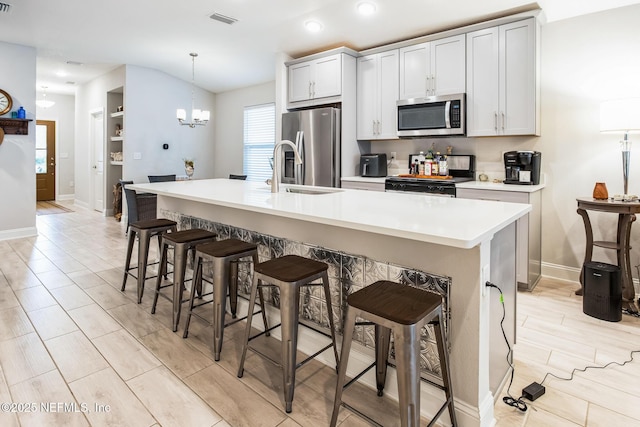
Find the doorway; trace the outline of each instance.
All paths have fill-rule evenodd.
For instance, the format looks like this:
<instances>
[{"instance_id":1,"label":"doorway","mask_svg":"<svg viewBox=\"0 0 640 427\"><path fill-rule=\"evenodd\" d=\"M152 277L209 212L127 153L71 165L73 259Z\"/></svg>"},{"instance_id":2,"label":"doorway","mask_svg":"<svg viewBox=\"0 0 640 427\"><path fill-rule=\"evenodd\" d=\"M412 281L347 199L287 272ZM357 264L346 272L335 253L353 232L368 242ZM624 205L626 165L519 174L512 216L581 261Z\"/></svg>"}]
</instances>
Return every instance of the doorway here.
<instances>
[{"instance_id":1,"label":"doorway","mask_svg":"<svg viewBox=\"0 0 640 427\"><path fill-rule=\"evenodd\" d=\"M56 133L55 121L40 120L36 120L36 127L35 162L36 178L36 201L46 201L55 200L56 190L55 186L56 182L56 156L55 149L56 143L55 139Z\"/></svg>"},{"instance_id":2,"label":"doorway","mask_svg":"<svg viewBox=\"0 0 640 427\"><path fill-rule=\"evenodd\" d=\"M104 181L104 113L102 108L91 111L91 133L90 137L92 150L92 195L92 208L97 211L104 212L104 190L105 186Z\"/></svg>"}]
</instances>

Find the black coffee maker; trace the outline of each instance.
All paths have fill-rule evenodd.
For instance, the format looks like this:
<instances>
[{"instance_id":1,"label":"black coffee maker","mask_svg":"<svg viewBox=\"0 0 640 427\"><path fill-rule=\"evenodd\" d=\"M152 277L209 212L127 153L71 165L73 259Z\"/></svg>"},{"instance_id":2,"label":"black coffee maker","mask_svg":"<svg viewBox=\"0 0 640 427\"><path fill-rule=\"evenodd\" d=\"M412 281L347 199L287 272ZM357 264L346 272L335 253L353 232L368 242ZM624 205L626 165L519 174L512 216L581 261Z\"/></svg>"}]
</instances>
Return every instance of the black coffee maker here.
<instances>
[{"instance_id":1,"label":"black coffee maker","mask_svg":"<svg viewBox=\"0 0 640 427\"><path fill-rule=\"evenodd\" d=\"M505 175L506 179L504 181L505 184L531 185L538 185L540 181L540 173L541 153L534 151L511 151L504 153Z\"/></svg>"}]
</instances>

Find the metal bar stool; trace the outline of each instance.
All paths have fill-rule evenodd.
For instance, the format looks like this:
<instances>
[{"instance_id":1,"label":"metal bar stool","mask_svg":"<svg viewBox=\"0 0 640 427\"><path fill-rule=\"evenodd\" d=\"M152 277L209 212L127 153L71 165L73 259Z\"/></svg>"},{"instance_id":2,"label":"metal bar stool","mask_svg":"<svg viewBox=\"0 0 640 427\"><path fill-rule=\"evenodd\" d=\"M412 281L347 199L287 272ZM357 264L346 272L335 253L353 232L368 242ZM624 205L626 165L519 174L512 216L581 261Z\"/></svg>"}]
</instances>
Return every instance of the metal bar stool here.
<instances>
[{"instance_id":1,"label":"metal bar stool","mask_svg":"<svg viewBox=\"0 0 640 427\"><path fill-rule=\"evenodd\" d=\"M447 350L445 344L445 337L442 327L442 301L439 295L413 287L388 281L378 281L348 296L347 301L347 308L338 378L336 389L333 412L330 427L336 426L339 409L342 405L377 424L374 420L342 401L342 391L375 365L378 395L382 396L386 379L390 334L393 330L396 355L400 418L402 427L418 427L420 423L420 340L421 328L428 323L433 324L442 374L443 385L432 383L444 391L446 400L429 424L433 425L447 406L453 427L457 425L455 414ZM370 321L356 324L375 324L376 348L376 361L344 385L355 321L357 317Z\"/></svg>"},{"instance_id":2,"label":"metal bar stool","mask_svg":"<svg viewBox=\"0 0 640 427\"><path fill-rule=\"evenodd\" d=\"M177 332L181 312L182 294L183 296L188 251L194 249L196 245L213 241L215 240L216 234L207 230L199 229L189 229L166 234L162 236L160 267L158 273L154 298L151 313L155 314L158 297L161 295L166 298L173 301L173 332ZM162 276L166 273L167 253L169 246L172 246L174 250L173 275L173 280L171 284L161 286ZM173 285L173 295L172 299L160 293L161 289L165 288ZM195 286L192 286L191 292L196 291Z\"/></svg>"},{"instance_id":3,"label":"metal bar stool","mask_svg":"<svg viewBox=\"0 0 640 427\"><path fill-rule=\"evenodd\" d=\"M196 246L195 258L196 260L194 288L202 290L203 272L202 264L206 261L213 263L213 269L212 292L200 296L201 298L212 294L212 300L202 302L194 305L195 292L191 292L189 304L189 311L184 330L183 338L187 338L190 321L192 314L204 321L208 320L194 312L194 308L210 303L214 303L213 314L213 351L215 360L219 361L222 347L224 328L248 317L236 319L235 310L237 306L237 261L243 258L252 257L254 265L258 264L257 245L232 238L203 244ZM227 293L229 293L232 316L235 320L225 324L226 302ZM264 324L267 325L263 294L260 288L260 306ZM254 307L250 307L251 312Z\"/></svg>"},{"instance_id":4,"label":"metal bar stool","mask_svg":"<svg viewBox=\"0 0 640 427\"><path fill-rule=\"evenodd\" d=\"M159 253L161 248L162 235L169 231L176 232L176 222L166 219L152 219L134 222L130 224L130 228L124 274L121 291L125 292L126 282L129 275L137 279L137 301L139 305L142 299L146 277L146 266L158 264L156 263L148 264L148 258L150 241L152 237L158 236ZM139 238L138 249L137 266L133 267L130 266L132 251L137 235ZM137 270L137 276L131 273L132 270ZM150 279L156 276L151 276Z\"/></svg>"},{"instance_id":5,"label":"metal bar stool","mask_svg":"<svg viewBox=\"0 0 640 427\"><path fill-rule=\"evenodd\" d=\"M270 328L265 327L265 331L250 337L252 316L252 311L248 312L243 349L237 376L242 378L247 348L281 366L283 370L283 374L285 409L287 413L291 413L295 384L295 370L332 346L337 366L338 356L335 341L335 334L332 309L327 272L328 266L324 263L294 255L288 255L254 265L254 272L249 306L254 307L257 292L262 287L278 287L280 292L280 301L281 323ZM304 286L321 285L310 283L318 279L322 279L330 327L330 335L308 325L304 325L326 336L331 338L332 342L296 365L297 337L298 333L299 315L300 287ZM249 347L249 341L270 331L282 325L281 360L280 364L255 348Z\"/></svg>"}]
</instances>

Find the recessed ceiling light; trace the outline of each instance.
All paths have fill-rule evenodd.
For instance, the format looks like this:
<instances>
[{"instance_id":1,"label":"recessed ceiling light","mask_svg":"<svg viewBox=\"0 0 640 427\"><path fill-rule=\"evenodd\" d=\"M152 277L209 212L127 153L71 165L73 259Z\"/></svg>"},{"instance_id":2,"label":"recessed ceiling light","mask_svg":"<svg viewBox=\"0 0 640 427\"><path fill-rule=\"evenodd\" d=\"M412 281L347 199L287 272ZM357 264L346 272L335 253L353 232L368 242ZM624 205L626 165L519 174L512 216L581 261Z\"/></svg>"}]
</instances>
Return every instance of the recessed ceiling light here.
<instances>
[{"instance_id":1,"label":"recessed ceiling light","mask_svg":"<svg viewBox=\"0 0 640 427\"><path fill-rule=\"evenodd\" d=\"M370 2L362 2L358 3L357 7L357 11L362 15L366 16L371 15L375 13L377 9L375 4Z\"/></svg>"},{"instance_id":2,"label":"recessed ceiling light","mask_svg":"<svg viewBox=\"0 0 640 427\"><path fill-rule=\"evenodd\" d=\"M305 27L308 31L313 32L318 32L322 30L323 29L323 25L318 21L312 20L310 20L305 22Z\"/></svg>"}]
</instances>

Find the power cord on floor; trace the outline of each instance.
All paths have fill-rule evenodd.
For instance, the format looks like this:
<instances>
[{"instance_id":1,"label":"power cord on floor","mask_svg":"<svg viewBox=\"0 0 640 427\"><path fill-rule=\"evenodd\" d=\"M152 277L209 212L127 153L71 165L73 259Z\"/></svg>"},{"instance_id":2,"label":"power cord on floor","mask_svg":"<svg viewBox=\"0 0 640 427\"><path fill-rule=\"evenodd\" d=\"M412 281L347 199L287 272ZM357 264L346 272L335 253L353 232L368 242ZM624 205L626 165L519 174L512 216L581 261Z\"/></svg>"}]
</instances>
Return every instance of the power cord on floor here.
<instances>
[{"instance_id":1,"label":"power cord on floor","mask_svg":"<svg viewBox=\"0 0 640 427\"><path fill-rule=\"evenodd\" d=\"M512 385L514 377L515 368L513 364L513 351L508 339L503 325L506 315L506 311L504 303L504 296L502 290L496 285L488 281L484 284L488 287L497 289L500 293L500 300L503 312L500 325L503 336L508 349L506 360L510 368L510 379L506 394L508 395L503 398L503 402L508 405L516 408L523 412L527 410L527 405L523 400L524 394L518 398L514 398L510 393L510 389Z\"/></svg>"},{"instance_id":2,"label":"power cord on floor","mask_svg":"<svg viewBox=\"0 0 640 427\"><path fill-rule=\"evenodd\" d=\"M602 366L587 366L583 368L576 368L572 370L569 378L560 377L552 373L548 372L540 383L533 383L523 389L523 393L519 398L515 398L509 393L513 382L514 374L515 369L513 365L513 351L508 341L503 324L506 314L503 291L496 285L488 281L484 284L488 287L497 289L500 293L500 301L502 306L503 312L502 318L500 324L503 336L508 347L507 360L511 371L509 385L506 392L507 396L503 397L503 402L508 405L516 408L524 412L528 409L527 405L523 400L524 397L532 402L545 393L545 389L543 385L549 376L555 377L557 379L565 381L572 381L576 372L585 372L589 369L604 369L611 365L623 366L633 361L635 353L640 353L640 350L635 350L630 352L629 359L621 363L616 361L610 362Z\"/></svg>"}]
</instances>

